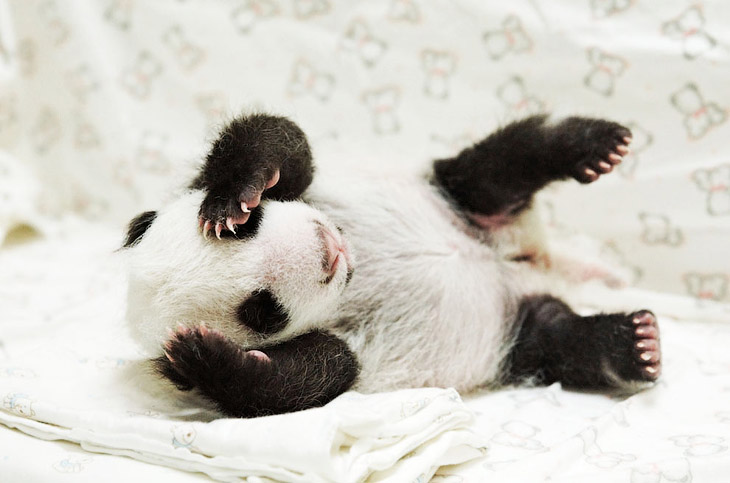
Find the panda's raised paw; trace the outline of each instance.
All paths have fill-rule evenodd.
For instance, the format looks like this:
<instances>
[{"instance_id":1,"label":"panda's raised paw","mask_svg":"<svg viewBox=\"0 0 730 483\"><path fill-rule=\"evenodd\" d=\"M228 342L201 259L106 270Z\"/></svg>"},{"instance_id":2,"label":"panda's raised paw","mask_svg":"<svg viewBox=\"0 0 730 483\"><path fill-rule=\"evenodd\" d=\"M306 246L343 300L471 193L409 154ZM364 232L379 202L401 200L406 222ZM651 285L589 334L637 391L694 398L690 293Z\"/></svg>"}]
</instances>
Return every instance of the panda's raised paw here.
<instances>
[{"instance_id":1,"label":"panda's raised paw","mask_svg":"<svg viewBox=\"0 0 730 483\"><path fill-rule=\"evenodd\" d=\"M237 234L236 225L244 225L250 218L252 210L260 205L263 192L277 184L280 178L280 171L277 169L262 189L247 185L243 190L233 189L210 189L201 205L199 212L199 226L206 239L213 233L219 239L226 233L233 235Z\"/></svg>"},{"instance_id":2,"label":"panda's raised paw","mask_svg":"<svg viewBox=\"0 0 730 483\"><path fill-rule=\"evenodd\" d=\"M219 331L201 325L196 327L179 326L176 330L170 332L170 337L163 348L163 356L154 360L155 369L182 390L198 389L208 396L223 389L225 383L218 379L242 371L254 379L271 371L271 360L267 354L259 350L244 350Z\"/></svg>"},{"instance_id":3,"label":"panda's raised paw","mask_svg":"<svg viewBox=\"0 0 730 483\"><path fill-rule=\"evenodd\" d=\"M581 153L579 160L574 167L572 174L575 179L582 183L591 183L598 180L600 176L611 172L615 166L623 162L623 157L630 152L628 147L632 140L631 131L619 124L608 121L598 120L592 120L586 127L584 132L577 136L574 142L579 146Z\"/></svg>"}]
</instances>

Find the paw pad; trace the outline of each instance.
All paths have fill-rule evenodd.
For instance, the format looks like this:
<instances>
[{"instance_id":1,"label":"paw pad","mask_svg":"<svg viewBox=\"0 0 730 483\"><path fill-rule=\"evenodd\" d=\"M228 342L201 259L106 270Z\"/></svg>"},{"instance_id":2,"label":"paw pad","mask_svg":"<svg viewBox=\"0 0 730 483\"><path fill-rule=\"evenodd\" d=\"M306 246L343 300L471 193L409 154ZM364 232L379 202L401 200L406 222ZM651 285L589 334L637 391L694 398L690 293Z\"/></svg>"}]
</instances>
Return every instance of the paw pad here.
<instances>
[{"instance_id":1,"label":"paw pad","mask_svg":"<svg viewBox=\"0 0 730 483\"><path fill-rule=\"evenodd\" d=\"M596 181L602 175L610 173L623 159L630 152L629 145L632 140L631 130L614 123L609 123L601 128L591 142L593 144L590 149L586 149L581 160L577 165L574 172L574 178L583 183L590 183Z\"/></svg>"},{"instance_id":2,"label":"paw pad","mask_svg":"<svg viewBox=\"0 0 730 483\"><path fill-rule=\"evenodd\" d=\"M636 361L640 367L641 374L646 381L653 381L657 379L661 372L661 351L659 337L659 329L656 317L651 311L643 310L632 314L632 320L634 335L634 353Z\"/></svg>"}]
</instances>

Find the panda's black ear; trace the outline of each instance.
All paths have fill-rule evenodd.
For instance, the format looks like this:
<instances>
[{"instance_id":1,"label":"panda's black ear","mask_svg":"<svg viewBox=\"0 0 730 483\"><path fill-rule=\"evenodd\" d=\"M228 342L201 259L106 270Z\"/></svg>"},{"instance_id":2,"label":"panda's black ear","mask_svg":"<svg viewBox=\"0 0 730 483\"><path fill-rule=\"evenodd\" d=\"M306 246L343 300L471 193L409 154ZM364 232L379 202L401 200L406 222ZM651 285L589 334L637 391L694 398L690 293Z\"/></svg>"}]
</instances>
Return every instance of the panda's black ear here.
<instances>
[{"instance_id":1,"label":"panda's black ear","mask_svg":"<svg viewBox=\"0 0 730 483\"><path fill-rule=\"evenodd\" d=\"M130 221L123 247L126 248L133 246L139 241L152 223L156 217L157 213L156 211L148 211L140 214Z\"/></svg>"}]
</instances>

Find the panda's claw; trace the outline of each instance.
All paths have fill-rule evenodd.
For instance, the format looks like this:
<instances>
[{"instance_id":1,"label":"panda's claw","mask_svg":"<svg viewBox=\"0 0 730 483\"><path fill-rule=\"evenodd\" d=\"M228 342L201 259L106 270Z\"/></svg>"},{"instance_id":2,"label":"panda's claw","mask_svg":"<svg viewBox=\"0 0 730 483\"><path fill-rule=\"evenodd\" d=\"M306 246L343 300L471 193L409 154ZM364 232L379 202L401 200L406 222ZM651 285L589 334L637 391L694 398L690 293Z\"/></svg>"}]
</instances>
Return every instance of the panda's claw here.
<instances>
[{"instance_id":1,"label":"panda's claw","mask_svg":"<svg viewBox=\"0 0 730 483\"><path fill-rule=\"evenodd\" d=\"M213 225L212 224L210 220L206 220L203 229L203 235L206 240Z\"/></svg>"},{"instance_id":2,"label":"panda's claw","mask_svg":"<svg viewBox=\"0 0 730 483\"><path fill-rule=\"evenodd\" d=\"M281 170L277 169L272 177L268 182L266 185L265 189L269 189L270 188L277 184L280 179L280 171Z\"/></svg>"},{"instance_id":3,"label":"panda's claw","mask_svg":"<svg viewBox=\"0 0 730 483\"><path fill-rule=\"evenodd\" d=\"M217 222L215 226L215 233L218 240L222 239L221 238L221 233L223 226L220 222Z\"/></svg>"},{"instance_id":4,"label":"panda's claw","mask_svg":"<svg viewBox=\"0 0 730 483\"><path fill-rule=\"evenodd\" d=\"M230 232L231 231L234 234L236 234L235 226L231 217L227 217L226 220L226 226Z\"/></svg>"}]
</instances>

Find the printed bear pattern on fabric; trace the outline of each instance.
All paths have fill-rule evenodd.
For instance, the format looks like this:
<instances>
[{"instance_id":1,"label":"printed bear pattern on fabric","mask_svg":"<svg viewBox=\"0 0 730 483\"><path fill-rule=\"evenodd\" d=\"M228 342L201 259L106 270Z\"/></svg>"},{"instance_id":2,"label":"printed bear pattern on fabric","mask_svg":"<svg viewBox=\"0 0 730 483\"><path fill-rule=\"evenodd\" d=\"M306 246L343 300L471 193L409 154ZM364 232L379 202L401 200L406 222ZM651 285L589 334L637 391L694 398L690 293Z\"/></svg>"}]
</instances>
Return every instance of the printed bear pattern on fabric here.
<instances>
[{"instance_id":1,"label":"printed bear pattern on fabric","mask_svg":"<svg viewBox=\"0 0 730 483\"><path fill-rule=\"evenodd\" d=\"M572 37L573 27L586 27L537 2L518 2L509 10L486 9L472 21L467 12L413 0L384 0L370 7L325 0L245 0L208 7L219 13L214 36L201 35L195 22L206 22L194 14L195 2L162 2L171 14L163 22L146 3L112 0L91 7L99 22L100 42L124 44L133 35L134 47L120 56L112 50L104 67L60 1L50 0L14 4L12 16L36 21L42 29L16 32L17 38L3 44L6 59L18 81L5 85L0 96L0 141L16 155L32 152L29 161L40 172L47 191L37 207L50 217L70 208L88 217L125 221L133 211L129 205L146 206L179 184L173 175L191 163L210 129L243 106L264 106L299 112L313 138L328 146L353 138L433 152L443 140L488 130L501 122L560 106L570 101L619 120L626 112L624 101L660 107L637 110L626 123L635 135L631 153L617 169L624 179L614 181L622 195L630 191L635 221L641 213L670 217L672 228L682 233L684 243L647 243L646 225L633 222L620 236L599 232L645 274L640 284L690 295L684 280L686 272L708 272L712 267L685 254L705 252L708 241L692 236L692 227L700 225L728 231L728 184L716 183L714 171L729 162L719 156L730 125L723 87L708 80L728 63L727 38L717 21L728 9L720 3L665 5L645 12L632 0L590 0L571 6L595 33L589 40ZM638 19L647 29L630 33L647 37L646 45L662 45L662 65L654 68L642 62L645 53L615 40ZM655 249L677 249L659 271L647 261ZM329 33L331 41L308 40L321 37L292 35L287 27L295 25L299 29ZM677 217L657 207L681 198L688 214ZM457 36L439 24L445 14L463 19ZM674 180L673 188L662 191L648 185L660 176ZM559 63L571 58L571 68L545 70L547 56ZM624 217L604 212L604 225L625 224ZM279 35L284 45L301 44L301 49L274 50ZM714 262L727 275L730 264L713 255ZM660 164L685 162L659 174ZM119 117L101 106L117 106L124 111ZM711 246L712 254L721 254L722 246ZM39 95L26 96L23 89L31 89ZM263 44L268 48L253 50L248 46ZM48 89L47 78L59 79ZM218 48L224 42L232 51Z\"/></svg>"}]
</instances>

